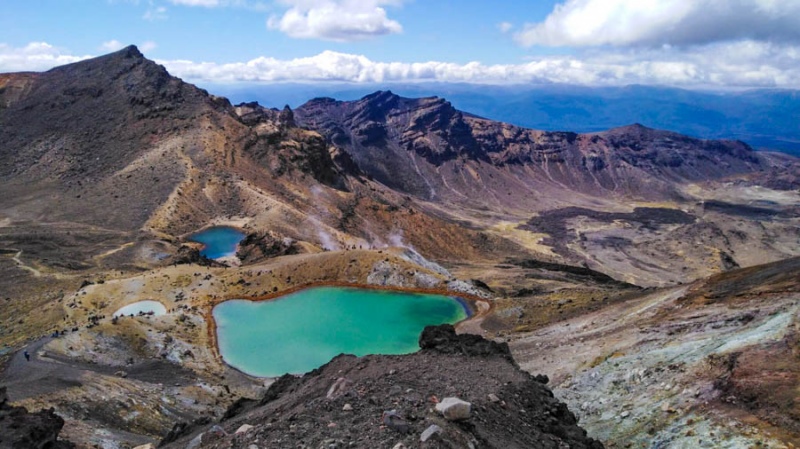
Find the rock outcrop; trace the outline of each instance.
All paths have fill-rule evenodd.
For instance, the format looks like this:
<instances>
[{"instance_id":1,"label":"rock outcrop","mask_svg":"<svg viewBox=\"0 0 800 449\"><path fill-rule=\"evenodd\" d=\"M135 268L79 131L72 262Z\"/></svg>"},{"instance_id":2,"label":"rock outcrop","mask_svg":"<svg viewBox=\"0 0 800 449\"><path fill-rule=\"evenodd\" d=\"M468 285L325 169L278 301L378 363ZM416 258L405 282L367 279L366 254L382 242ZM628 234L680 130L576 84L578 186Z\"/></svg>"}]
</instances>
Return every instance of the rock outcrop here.
<instances>
[{"instance_id":1,"label":"rock outcrop","mask_svg":"<svg viewBox=\"0 0 800 449\"><path fill-rule=\"evenodd\" d=\"M68 441L59 441L58 436L64 424L64 420L54 413L54 409L42 410L36 413L31 413L22 407L14 407L7 404L6 387L1 387L0 392L0 448L5 449L71 449L76 447Z\"/></svg>"},{"instance_id":2,"label":"rock outcrop","mask_svg":"<svg viewBox=\"0 0 800 449\"><path fill-rule=\"evenodd\" d=\"M219 427L197 430L165 446L178 449L193 440L198 448L249 447L252 443L258 447L293 448L300 444L311 447L418 447L433 448L603 448L602 444L588 437L566 406L554 397L542 380L522 371L511 361L507 345L488 341L476 336L456 335L452 326L428 327L420 338L421 352L401 356L339 356L326 365L301 377L284 376L273 385L262 400L240 401ZM245 424L252 426L245 432L235 434ZM214 438L204 436L210 432L214 433ZM444 416L434 409L443 409Z\"/></svg>"}]
</instances>

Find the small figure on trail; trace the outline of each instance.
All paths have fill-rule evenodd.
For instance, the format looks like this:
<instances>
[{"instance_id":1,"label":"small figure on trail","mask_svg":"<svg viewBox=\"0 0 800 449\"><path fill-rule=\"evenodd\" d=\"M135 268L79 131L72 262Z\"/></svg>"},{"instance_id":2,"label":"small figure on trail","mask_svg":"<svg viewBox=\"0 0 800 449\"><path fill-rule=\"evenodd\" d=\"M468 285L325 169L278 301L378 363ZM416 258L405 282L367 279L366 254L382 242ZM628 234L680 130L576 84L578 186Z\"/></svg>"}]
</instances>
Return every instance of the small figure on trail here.
<instances>
[{"instance_id":1,"label":"small figure on trail","mask_svg":"<svg viewBox=\"0 0 800 449\"><path fill-rule=\"evenodd\" d=\"M26 349L23 354L27 361L30 361L30 354Z\"/></svg>"}]
</instances>

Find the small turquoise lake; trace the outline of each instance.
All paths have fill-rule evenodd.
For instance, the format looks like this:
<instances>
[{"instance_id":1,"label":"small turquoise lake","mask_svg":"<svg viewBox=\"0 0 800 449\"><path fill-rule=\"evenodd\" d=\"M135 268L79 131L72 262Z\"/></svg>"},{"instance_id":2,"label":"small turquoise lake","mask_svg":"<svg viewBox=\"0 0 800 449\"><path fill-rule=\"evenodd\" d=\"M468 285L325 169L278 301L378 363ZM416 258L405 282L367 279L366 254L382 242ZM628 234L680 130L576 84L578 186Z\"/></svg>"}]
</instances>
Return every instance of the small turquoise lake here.
<instances>
[{"instance_id":1,"label":"small turquoise lake","mask_svg":"<svg viewBox=\"0 0 800 449\"><path fill-rule=\"evenodd\" d=\"M205 246L201 249L200 254L210 259L216 259L235 255L237 246L245 237L245 233L235 228L224 226L214 226L191 235L188 239L190 241L200 243Z\"/></svg>"},{"instance_id":2,"label":"small turquoise lake","mask_svg":"<svg viewBox=\"0 0 800 449\"><path fill-rule=\"evenodd\" d=\"M226 363L248 374L264 377L276 377L287 373L298 374L310 371L326 363L339 354L343 353L361 356L371 354L406 354L418 351L418 339L425 326L449 323L454 324L468 317L463 301L448 296L338 287L315 287L299 291L270 301L230 300L217 305L213 310L220 353Z\"/></svg>"}]
</instances>

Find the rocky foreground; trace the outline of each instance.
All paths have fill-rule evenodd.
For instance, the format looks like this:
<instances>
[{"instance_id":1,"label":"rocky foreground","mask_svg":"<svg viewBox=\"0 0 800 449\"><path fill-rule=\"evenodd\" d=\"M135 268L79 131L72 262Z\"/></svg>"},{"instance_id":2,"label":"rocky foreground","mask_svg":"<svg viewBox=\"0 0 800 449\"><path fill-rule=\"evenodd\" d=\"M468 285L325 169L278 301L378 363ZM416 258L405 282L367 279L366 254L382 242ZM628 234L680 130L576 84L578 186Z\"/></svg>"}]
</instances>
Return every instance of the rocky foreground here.
<instances>
[{"instance_id":1,"label":"rocky foreground","mask_svg":"<svg viewBox=\"0 0 800 449\"><path fill-rule=\"evenodd\" d=\"M36 413L29 413L24 407L15 407L7 404L6 388L2 387L0 391L0 448L39 449L68 449L76 447L71 443L57 440L59 433L64 424L64 420L54 413L54 409L42 410Z\"/></svg>"},{"instance_id":2,"label":"rocky foreground","mask_svg":"<svg viewBox=\"0 0 800 449\"><path fill-rule=\"evenodd\" d=\"M457 335L451 325L426 328L420 339L421 352L402 356L339 356L326 365L302 377L284 376L277 381L260 400L241 400L232 406L220 423L178 424L159 447L188 448L392 448L414 447L437 448L603 448L602 444L588 437L566 405L553 397L545 376L533 376L521 370L513 360L507 345L495 343L474 335Z\"/></svg>"}]
</instances>

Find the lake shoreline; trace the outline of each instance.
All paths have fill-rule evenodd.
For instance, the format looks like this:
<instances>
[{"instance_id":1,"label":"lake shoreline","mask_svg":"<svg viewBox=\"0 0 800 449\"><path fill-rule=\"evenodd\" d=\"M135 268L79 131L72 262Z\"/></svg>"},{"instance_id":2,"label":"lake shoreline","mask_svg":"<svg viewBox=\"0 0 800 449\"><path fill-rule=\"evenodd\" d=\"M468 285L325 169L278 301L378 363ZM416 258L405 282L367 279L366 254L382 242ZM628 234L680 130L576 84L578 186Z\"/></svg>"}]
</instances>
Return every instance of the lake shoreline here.
<instances>
[{"instance_id":1,"label":"lake shoreline","mask_svg":"<svg viewBox=\"0 0 800 449\"><path fill-rule=\"evenodd\" d=\"M201 255L210 259L222 262L230 262L230 258L235 257L239 249L239 244L247 237L248 233L245 229L231 225L210 225L193 232L183 237L185 241L201 245L200 252ZM214 254L209 254L211 247L219 245L219 241L213 244L208 241L204 241L203 236L213 233L225 233L230 232L236 233L237 241L229 250L217 255L215 254L221 250L218 248L214 248ZM210 256L216 255L215 258Z\"/></svg>"},{"instance_id":2,"label":"lake shoreline","mask_svg":"<svg viewBox=\"0 0 800 449\"><path fill-rule=\"evenodd\" d=\"M304 290L317 287L331 287L350 288L401 293L438 295L447 297L456 301L463 307L466 314L466 318L452 325L457 329L466 327L468 323L481 321L494 308L494 304L487 299L465 293L450 290L442 288L409 288L334 281L323 281L304 284L280 291L252 297L244 297L240 295L225 296L222 300L206 305L203 314L207 324L208 339L211 344L211 349L213 356L218 362L252 378L265 379L273 379L277 377L265 377L249 374L226 362L222 356L217 333L217 324L213 314L213 309L224 302L234 300L242 300L256 302L271 301Z\"/></svg>"}]
</instances>

